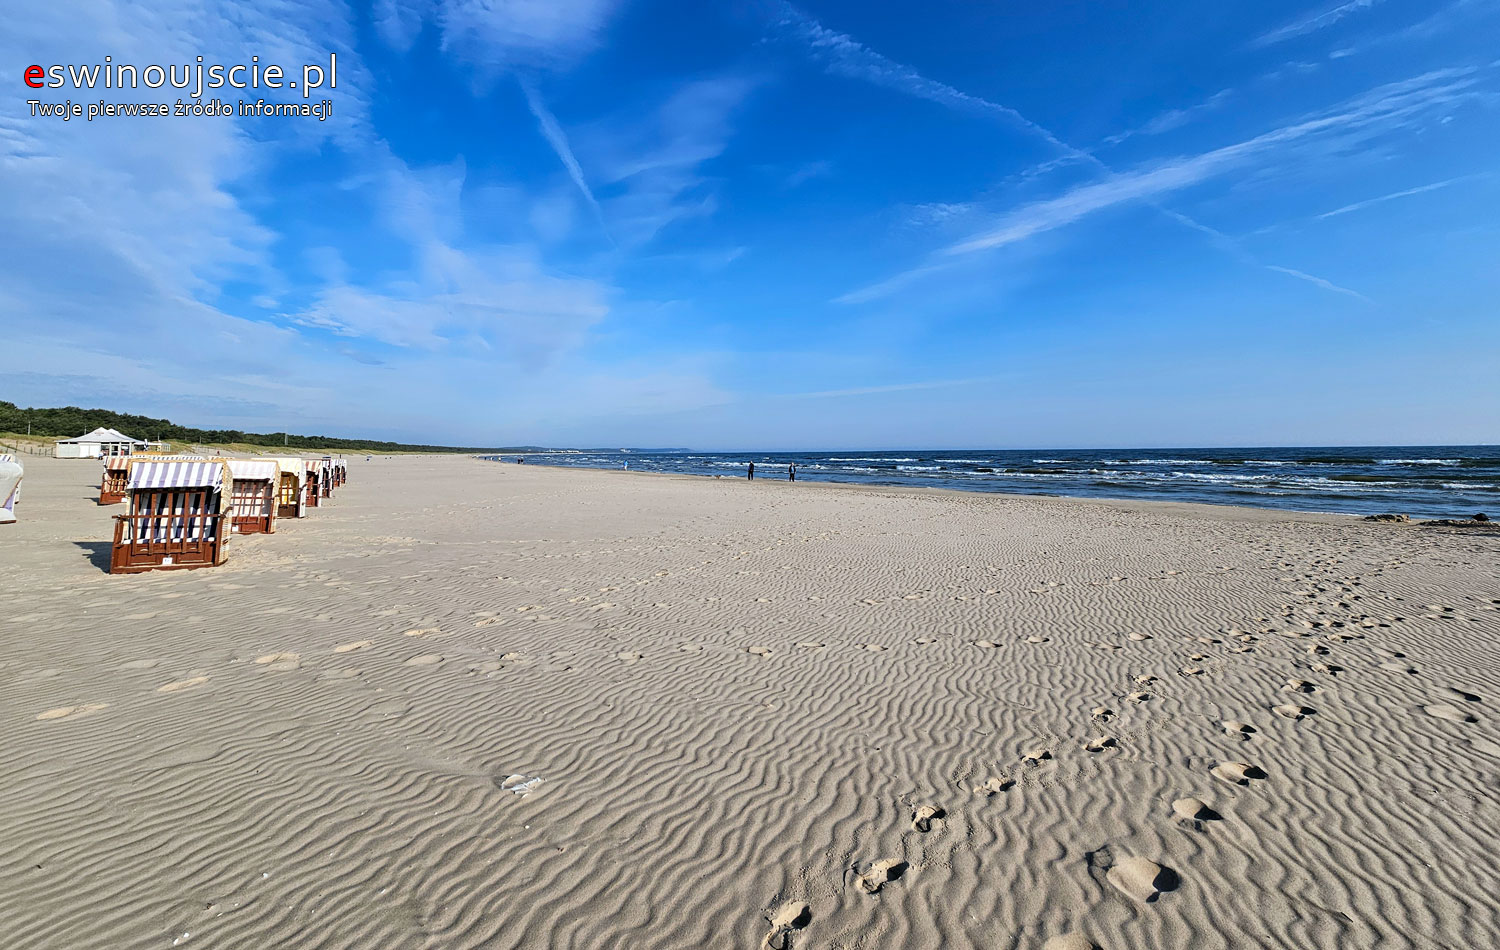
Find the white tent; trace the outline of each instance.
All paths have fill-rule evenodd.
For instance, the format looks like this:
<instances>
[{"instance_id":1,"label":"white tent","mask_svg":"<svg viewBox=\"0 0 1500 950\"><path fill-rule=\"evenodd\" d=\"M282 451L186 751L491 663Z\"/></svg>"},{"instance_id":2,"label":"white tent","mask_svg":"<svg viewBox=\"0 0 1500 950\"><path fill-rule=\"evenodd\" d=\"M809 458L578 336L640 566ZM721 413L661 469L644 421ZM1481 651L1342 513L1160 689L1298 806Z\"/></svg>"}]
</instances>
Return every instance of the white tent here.
<instances>
[{"instance_id":1,"label":"white tent","mask_svg":"<svg viewBox=\"0 0 1500 950\"><path fill-rule=\"evenodd\" d=\"M0 524L15 522L14 505L19 499L23 469L9 454L0 456Z\"/></svg>"},{"instance_id":2,"label":"white tent","mask_svg":"<svg viewBox=\"0 0 1500 950\"><path fill-rule=\"evenodd\" d=\"M145 448L150 443L134 439L114 429L101 427L77 438L57 440L55 454L56 458L95 458L128 455L138 448Z\"/></svg>"}]
</instances>

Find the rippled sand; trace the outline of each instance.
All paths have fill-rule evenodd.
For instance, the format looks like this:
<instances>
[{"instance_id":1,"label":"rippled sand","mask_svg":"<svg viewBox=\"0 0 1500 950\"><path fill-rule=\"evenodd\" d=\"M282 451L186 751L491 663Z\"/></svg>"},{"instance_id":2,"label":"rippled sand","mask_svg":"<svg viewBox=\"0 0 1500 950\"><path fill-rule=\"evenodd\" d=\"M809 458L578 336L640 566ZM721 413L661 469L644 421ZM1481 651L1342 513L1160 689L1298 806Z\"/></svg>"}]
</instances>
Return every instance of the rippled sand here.
<instances>
[{"instance_id":1,"label":"rippled sand","mask_svg":"<svg viewBox=\"0 0 1500 950\"><path fill-rule=\"evenodd\" d=\"M91 503L94 464L29 458L20 524L0 528L0 944L21 948L499 948L1492 947L1500 934L1500 537L1271 512L842 488L407 458L351 463L351 481L330 504L266 537L236 538L224 568L114 578L103 573L111 510Z\"/></svg>"}]
</instances>

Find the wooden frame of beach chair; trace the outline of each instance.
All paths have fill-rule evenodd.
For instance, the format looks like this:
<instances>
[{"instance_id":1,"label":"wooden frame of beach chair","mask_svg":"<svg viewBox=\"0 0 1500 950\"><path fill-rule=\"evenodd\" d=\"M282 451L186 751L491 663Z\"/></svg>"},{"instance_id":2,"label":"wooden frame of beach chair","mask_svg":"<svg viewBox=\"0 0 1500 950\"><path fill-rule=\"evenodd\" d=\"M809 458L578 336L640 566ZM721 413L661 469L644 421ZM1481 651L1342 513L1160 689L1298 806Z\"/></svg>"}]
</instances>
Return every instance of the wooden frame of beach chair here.
<instances>
[{"instance_id":1,"label":"wooden frame of beach chair","mask_svg":"<svg viewBox=\"0 0 1500 950\"><path fill-rule=\"evenodd\" d=\"M320 467L312 463L306 463L304 483L305 507L313 508L319 506L319 501L322 496L321 481L322 472Z\"/></svg>"},{"instance_id":2,"label":"wooden frame of beach chair","mask_svg":"<svg viewBox=\"0 0 1500 950\"><path fill-rule=\"evenodd\" d=\"M209 488L147 490L131 492L131 514L115 516L116 526L109 573L133 573L162 569L192 569L219 565L225 560L225 517L218 509L219 491Z\"/></svg>"},{"instance_id":3,"label":"wooden frame of beach chair","mask_svg":"<svg viewBox=\"0 0 1500 950\"><path fill-rule=\"evenodd\" d=\"M233 458L226 461L227 475L231 480L229 490L230 531L241 534L274 533L277 508L277 495L280 479L280 465L273 459L247 459Z\"/></svg>"},{"instance_id":4,"label":"wooden frame of beach chair","mask_svg":"<svg viewBox=\"0 0 1500 950\"><path fill-rule=\"evenodd\" d=\"M321 461L320 472L321 481L320 486L323 497L331 499L335 485L334 466L332 460L326 458Z\"/></svg>"},{"instance_id":5,"label":"wooden frame of beach chair","mask_svg":"<svg viewBox=\"0 0 1500 950\"><path fill-rule=\"evenodd\" d=\"M275 494L272 482L267 479L233 479L230 497L231 515L231 531L242 534L274 534Z\"/></svg>"},{"instance_id":6,"label":"wooden frame of beach chair","mask_svg":"<svg viewBox=\"0 0 1500 950\"><path fill-rule=\"evenodd\" d=\"M98 501L99 505L113 505L124 501L128 492L129 466L130 456L114 456L105 458Z\"/></svg>"}]
</instances>

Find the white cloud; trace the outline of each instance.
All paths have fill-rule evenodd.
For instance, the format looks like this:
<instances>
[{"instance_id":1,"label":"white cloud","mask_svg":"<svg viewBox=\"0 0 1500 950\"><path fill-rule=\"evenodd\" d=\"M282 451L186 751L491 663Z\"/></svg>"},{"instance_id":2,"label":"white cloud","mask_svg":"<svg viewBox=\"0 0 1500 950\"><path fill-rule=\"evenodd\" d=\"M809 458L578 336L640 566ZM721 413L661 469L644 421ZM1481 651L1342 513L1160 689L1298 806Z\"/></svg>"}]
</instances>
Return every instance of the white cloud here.
<instances>
[{"instance_id":1,"label":"white cloud","mask_svg":"<svg viewBox=\"0 0 1500 950\"><path fill-rule=\"evenodd\" d=\"M436 22L444 46L486 71L517 67L546 67L562 65L595 48L618 0L378 0L373 10L376 27L383 39L396 50L407 50L428 21Z\"/></svg>"},{"instance_id":2,"label":"white cloud","mask_svg":"<svg viewBox=\"0 0 1500 950\"><path fill-rule=\"evenodd\" d=\"M602 229L608 234L602 210L591 189L568 141L567 136L530 81L522 80L521 84L531 112L538 122L540 131L566 169L571 179L594 213Z\"/></svg>"},{"instance_id":3,"label":"white cloud","mask_svg":"<svg viewBox=\"0 0 1500 950\"><path fill-rule=\"evenodd\" d=\"M1257 46L1270 45L1330 27L1352 13L1375 6L1381 0L1347 0L1337 5L1315 14L1297 19L1259 37L1252 45Z\"/></svg>"},{"instance_id":4,"label":"white cloud","mask_svg":"<svg viewBox=\"0 0 1500 950\"><path fill-rule=\"evenodd\" d=\"M1461 176L1445 180L1394 192L1377 197L1349 204L1317 216L1320 220L1353 212L1377 204L1401 198L1425 193L1444 188L1455 183L1469 179L1476 176Z\"/></svg>"},{"instance_id":5,"label":"white cloud","mask_svg":"<svg viewBox=\"0 0 1500 950\"><path fill-rule=\"evenodd\" d=\"M810 56L822 63L830 73L864 81L954 109L1001 118L1044 140L1058 150L1074 155L1082 155L1080 151L1060 140L1048 130L1009 106L967 93L924 75L912 67L892 60L848 35L827 28L792 4L783 2L774 7L776 14L774 26L784 35L800 44Z\"/></svg>"},{"instance_id":6,"label":"white cloud","mask_svg":"<svg viewBox=\"0 0 1500 950\"><path fill-rule=\"evenodd\" d=\"M1301 141L1329 135L1341 136L1347 144L1388 132L1468 95L1474 80L1471 69L1448 69L1377 87L1347 102L1336 109L1229 146L1156 164L1138 171L1115 174L1100 181L1071 189L1056 197L1024 205L1000 216L989 228L942 250L934 261L838 298L843 302L863 302L881 296L942 268L941 260L1002 247L1066 226L1097 212L1131 202L1149 201L1199 184L1255 161L1271 158ZM1273 266L1275 270L1342 292L1348 291L1299 271ZM1220 234L1184 218L1183 222L1216 235Z\"/></svg>"},{"instance_id":7,"label":"white cloud","mask_svg":"<svg viewBox=\"0 0 1500 950\"><path fill-rule=\"evenodd\" d=\"M1159 135L1182 127L1199 115L1217 109L1234 95L1234 89L1223 89L1203 101L1191 106L1168 110L1160 113L1141 126L1108 137L1103 141L1109 145L1115 145L1132 137L1140 135Z\"/></svg>"},{"instance_id":8,"label":"white cloud","mask_svg":"<svg viewBox=\"0 0 1500 950\"><path fill-rule=\"evenodd\" d=\"M597 191L616 238L627 247L643 246L674 221L711 214L717 206L715 183L703 166L722 154L733 133L732 118L756 86L754 78L727 74L686 83L652 109L630 108L576 130L574 140L601 185Z\"/></svg>"}]
</instances>

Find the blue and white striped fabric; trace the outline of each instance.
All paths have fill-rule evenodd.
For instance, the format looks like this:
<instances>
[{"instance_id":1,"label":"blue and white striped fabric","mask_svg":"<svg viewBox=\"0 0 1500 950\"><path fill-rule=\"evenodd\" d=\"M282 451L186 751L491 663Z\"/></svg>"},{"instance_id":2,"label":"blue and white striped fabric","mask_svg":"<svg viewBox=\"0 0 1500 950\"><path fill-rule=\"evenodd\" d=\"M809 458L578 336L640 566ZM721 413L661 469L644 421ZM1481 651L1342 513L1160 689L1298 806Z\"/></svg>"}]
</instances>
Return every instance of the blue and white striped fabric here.
<instances>
[{"instance_id":1,"label":"blue and white striped fabric","mask_svg":"<svg viewBox=\"0 0 1500 950\"><path fill-rule=\"evenodd\" d=\"M237 480L274 481L278 475L278 467L275 461L248 459L227 459L232 477Z\"/></svg>"},{"instance_id":2,"label":"blue and white striped fabric","mask_svg":"<svg viewBox=\"0 0 1500 950\"><path fill-rule=\"evenodd\" d=\"M130 468L129 490L133 491L142 489L221 488L224 466L221 461L148 461L138 459Z\"/></svg>"}]
</instances>

